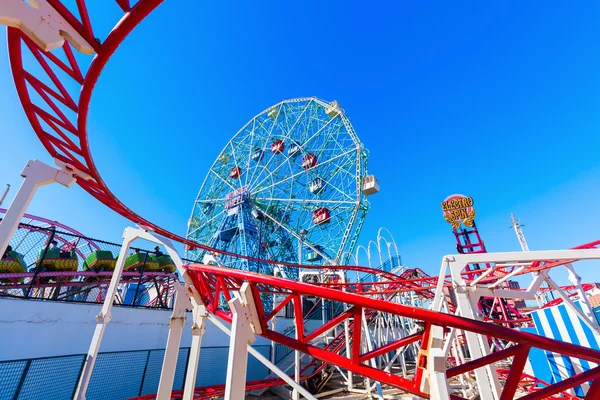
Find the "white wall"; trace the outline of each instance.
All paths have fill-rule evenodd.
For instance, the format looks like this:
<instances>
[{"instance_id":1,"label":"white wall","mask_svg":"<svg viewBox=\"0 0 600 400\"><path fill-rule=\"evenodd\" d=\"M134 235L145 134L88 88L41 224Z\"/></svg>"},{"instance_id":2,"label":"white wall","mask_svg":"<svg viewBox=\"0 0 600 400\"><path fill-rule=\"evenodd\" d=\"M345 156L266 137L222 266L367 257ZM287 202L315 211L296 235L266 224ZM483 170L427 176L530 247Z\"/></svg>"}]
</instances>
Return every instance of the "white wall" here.
<instances>
[{"instance_id":1,"label":"white wall","mask_svg":"<svg viewBox=\"0 0 600 400\"><path fill-rule=\"evenodd\" d=\"M95 318L102 306L97 305L17 299L0 298L0 360L6 360L86 353L96 324ZM142 350L164 348L167 340L170 311L143 309L124 307L112 307L112 321L107 326L100 351ZM229 337L207 320L207 329L203 339L203 347L229 346ZM183 348L190 345L191 315L187 315L186 326L181 344ZM263 345L271 343L262 338L258 337L254 345Z\"/></svg>"}]
</instances>

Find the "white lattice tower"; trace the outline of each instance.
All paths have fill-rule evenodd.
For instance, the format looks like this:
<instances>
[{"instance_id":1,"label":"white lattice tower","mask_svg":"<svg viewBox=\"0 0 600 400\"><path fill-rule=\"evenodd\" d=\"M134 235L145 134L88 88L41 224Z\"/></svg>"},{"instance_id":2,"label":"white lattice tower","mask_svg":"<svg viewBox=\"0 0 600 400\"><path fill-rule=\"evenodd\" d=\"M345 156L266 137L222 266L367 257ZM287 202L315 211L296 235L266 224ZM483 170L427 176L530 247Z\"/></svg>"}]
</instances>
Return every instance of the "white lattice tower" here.
<instances>
[{"instance_id":1,"label":"white lattice tower","mask_svg":"<svg viewBox=\"0 0 600 400\"><path fill-rule=\"evenodd\" d=\"M511 222L516 234L522 249L522 251L530 251L519 222L514 215L515 214L511 214Z\"/></svg>"}]
</instances>

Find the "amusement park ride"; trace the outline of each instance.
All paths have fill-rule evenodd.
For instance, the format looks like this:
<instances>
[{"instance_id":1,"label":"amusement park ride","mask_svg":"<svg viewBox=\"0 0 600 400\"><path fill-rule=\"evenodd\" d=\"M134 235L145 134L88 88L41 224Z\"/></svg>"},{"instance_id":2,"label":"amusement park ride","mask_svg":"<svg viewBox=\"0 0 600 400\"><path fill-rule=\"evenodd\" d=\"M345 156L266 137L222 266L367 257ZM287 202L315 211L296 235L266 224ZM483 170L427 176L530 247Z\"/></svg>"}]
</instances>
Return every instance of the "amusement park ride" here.
<instances>
[{"instance_id":1,"label":"amusement park ride","mask_svg":"<svg viewBox=\"0 0 600 400\"><path fill-rule=\"evenodd\" d=\"M216 159L198 193L185 238L165 230L130 210L111 192L94 164L87 134L87 119L92 92L106 63L127 36L162 0L114 1L123 16L108 35L98 39L84 0L69 8L58 0L1 0L0 22L7 24L10 61L18 94L34 131L57 164L58 169L36 160L29 162L23 172L24 181L0 224L0 255L19 235L26 237L42 232L43 254L29 254L31 262L20 259L25 249L16 245L1 262L0 290L4 296L35 292L37 296L79 296L92 285L101 285L99 300L103 304L74 398L84 399L111 312L130 276L141 276L136 290L154 287L153 297L174 305L157 394L139 398L158 399L244 398L245 393L284 390L293 398L314 399L347 391L358 398L396 398L402 394L435 399L491 399L600 398L600 330L573 262L600 258L599 240L568 250L487 253L476 226L473 199L460 195L449 196L441 205L446 220L451 224L457 243L457 254L443 256L439 277L402 266L395 244L379 237L375 243L381 257L372 264L371 245L356 249L367 252L369 267L350 265L360 227L368 209L367 196L379 191L376 179L367 172L367 154L338 102L325 102L313 97L284 101L266 109L241 128ZM100 254L98 243L53 222L23 214L38 187L56 182L68 187L76 183L107 206L139 226L125 229L118 254ZM231 338L225 385L194 388L206 319ZM193 311L192 341L184 390L172 390L186 310ZM264 357L251 346L258 335L289 349L289 357L278 361ZM249 352L268 367L274 376L246 383L246 367ZM165 247L167 254L146 254L143 262L129 248L139 238ZM562 302L523 308L523 300L540 300L544 281ZM550 277L554 268L567 268L572 285L562 288ZM547 380L536 374L533 358L540 354L552 374ZM571 318L549 328L542 316L564 314ZM524 290L510 283L513 278L530 276L531 284ZM291 328L277 329L277 319L282 319L289 309ZM172 240L186 245L186 262L175 250ZM61 244L55 258L47 257L52 240ZM320 324L309 324L315 308L320 314ZM34 271L18 269L33 263ZM150 265L149 270L141 269L133 265ZM336 389L326 385L337 381Z\"/></svg>"}]
</instances>

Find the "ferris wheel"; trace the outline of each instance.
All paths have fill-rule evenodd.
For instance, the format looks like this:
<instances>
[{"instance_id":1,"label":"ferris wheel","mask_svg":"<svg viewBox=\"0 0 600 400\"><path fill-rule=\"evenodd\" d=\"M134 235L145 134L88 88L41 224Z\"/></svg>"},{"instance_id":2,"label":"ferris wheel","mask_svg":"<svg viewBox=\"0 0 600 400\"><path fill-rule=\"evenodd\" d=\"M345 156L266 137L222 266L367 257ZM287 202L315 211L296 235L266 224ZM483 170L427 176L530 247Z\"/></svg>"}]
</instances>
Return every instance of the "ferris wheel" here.
<instances>
[{"instance_id":1,"label":"ferris wheel","mask_svg":"<svg viewBox=\"0 0 600 400\"><path fill-rule=\"evenodd\" d=\"M377 180L367 173L368 153L358 138L352 126L337 102L328 103L314 97L287 100L270 107L253 118L240 129L217 157L204 180L194 205L188 225L187 238L221 250L252 257L299 264L338 264L344 262L343 255L354 248L369 206L366 196L378 192ZM230 267L272 275L273 267L259 261L226 257L219 260ZM203 250L186 249L186 257L206 263L206 254ZM286 271L289 278L297 278L297 271Z\"/></svg>"}]
</instances>

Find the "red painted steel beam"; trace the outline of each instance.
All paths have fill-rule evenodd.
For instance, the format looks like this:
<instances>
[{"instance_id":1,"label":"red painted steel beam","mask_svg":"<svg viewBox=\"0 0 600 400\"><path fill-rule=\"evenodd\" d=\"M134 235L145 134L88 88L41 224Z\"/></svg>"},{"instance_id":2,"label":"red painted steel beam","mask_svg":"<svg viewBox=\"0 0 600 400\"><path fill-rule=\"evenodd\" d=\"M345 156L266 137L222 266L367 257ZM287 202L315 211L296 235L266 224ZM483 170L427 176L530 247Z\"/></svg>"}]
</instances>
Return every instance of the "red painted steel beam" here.
<instances>
[{"instance_id":1,"label":"red painted steel beam","mask_svg":"<svg viewBox=\"0 0 600 400\"><path fill-rule=\"evenodd\" d=\"M427 322L434 325L452 327L477 333L517 343L524 344L569 356L586 359L600 364L600 351L586 348L536 335L457 316L380 300L354 294L294 281L242 271L206 265L190 265L187 270L195 283L199 276L210 275L226 275L232 278L282 288L306 295L313 296L379 311ZM207 303L207 307L214 306Z\"/></svg>"},{"instance_id":2,"label":"red painted steel beam","mask_svg":"<svg viewBox=\"0 0 600 400\"><path fill-rule=\"evenodd\" d=\"M329 352L328 351L305 343L301 343L289 337L273 331L268 331L261 334L266 338L282 344L292 349L297 350L323 361L328 362L363 376L369 377L377 381L402 388L411 393L418 395L422 397L429 398L427 394L420 392L411 381L402 377L361 364L354 363L349 359L343 356Z\"/></svg>"},{"instance_id":3,"label":"red painted steel beam","mask_svg":"<svg viewBox=\"0 0 600 400\"><path fill-rule=\"evenodd\" d=\"M351 309L342 313L324 324L309 334L305 338L305 342L309 342L323 333L333 328L356 313L352 307Z\"/></svg>"},{"instance_id":4,"label":"red painted steel beam","mask_svg":"<svg viewBox=\"0 0 600 400\"><path fill-rule=\"evenodd\" d=\"M364 354L360 358L360 362L365 362L371 359L405 346L409 345L423 338L424 332L420 331L406 337L390 343L379 348Z\"/></svg>"},{"instance_id":5,"label":"red painted steel beam","mask_svg":"<svg viewBox=\"0 0 600 400\"><path fill-rule=\"evenodd\" d=\"M546 387L535 392L519 398L519 400L542 400L547 399L556 394L587 382L595 379L600 377L600 366L592 369Z\"/></svg>"},{"instance_id":6,"label":"red painted steel beam","mask_svg":"<svg viewBox=\"0 0 600 400\"><path fill-rule=\"evenodd\" d=\"M520 346L514 346L519 348L518 354L514 357L509 374L507 378L501 395L500 400L511 400L513 399L519 385L523 370L527 362L528 357L530 348L531 347L525 346L518 345Z\"/></svg>"},{"instance_id":7,"label":"red painted steel beam","mask_svg":"<svg viewBox=\"0 0 600 400\"><path fill-rule=\"evenodd\" d=\"M449 369L446 374L448 378L449 378L483 367L491 363L499 361L515 355L523 348L519 345L515 345L500 351L492 353L488 355L468 362L464 364L459 365ZM519 371L519 377L521 372Z\"/></svg>"}]
</instances>

